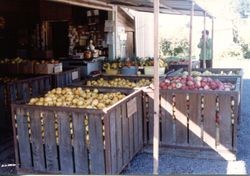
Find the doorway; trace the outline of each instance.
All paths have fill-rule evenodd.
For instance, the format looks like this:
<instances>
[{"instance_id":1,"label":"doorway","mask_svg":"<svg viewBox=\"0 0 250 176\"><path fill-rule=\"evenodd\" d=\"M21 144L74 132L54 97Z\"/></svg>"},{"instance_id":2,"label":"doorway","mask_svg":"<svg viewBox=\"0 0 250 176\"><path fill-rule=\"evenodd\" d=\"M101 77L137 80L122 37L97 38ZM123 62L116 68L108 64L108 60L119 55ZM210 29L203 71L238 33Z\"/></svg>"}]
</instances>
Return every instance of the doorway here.
<instances>
[{"instance_id":1,"label":"doorway","mask_svg":"<svg viewBox=\"0 0 250 176\"><path fill-rule=\"evenodd\" d=\"M62 21L58 22L51 22L52 34L52 46L54 57L58 59L58 58L63 57L67 57L68 55L69 46L68 31L68 22L66 21Z\"/></svg>"}]
</instances>

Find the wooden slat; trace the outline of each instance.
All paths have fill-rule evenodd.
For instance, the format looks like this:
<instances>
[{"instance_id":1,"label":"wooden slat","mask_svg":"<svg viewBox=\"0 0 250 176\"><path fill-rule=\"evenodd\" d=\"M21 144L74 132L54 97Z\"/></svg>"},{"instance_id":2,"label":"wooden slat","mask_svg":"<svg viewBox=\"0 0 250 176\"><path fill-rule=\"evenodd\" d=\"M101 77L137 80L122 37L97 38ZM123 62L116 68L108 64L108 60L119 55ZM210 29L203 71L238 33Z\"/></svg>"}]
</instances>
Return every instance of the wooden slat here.
<instances>
[{"instance_id":1,"label":"wooden slat","mask_svg":"<svg viewBox=\"0 0 250 176\"><path fill-rule=\"evenodd\" d=\"M130 136L129 130L128 119L126 115L127 114L126 111L126 103L123 103L122 106L122 132L123 148L123 152L122 150L123 156L123 164L124 164L128 163L130 159L129 156L130 156L129 153L129 134Z\"/></svg>"},{"instance_id":2,"label":"wooden slat","mask_svg":"<svg viewBox=\"0 0 250 176\"><path fill-rule=\"evenodd\" d=\"M203 143L201 133L202 133L201 124L201 95L199 94L189 94L189 100L190 104L189 109L189 144L192 146L202 146Z\"/></svg>"},{"instance_id":3,"label":"wooden slat","mask_svg":"<svg viewBox=\"0 0 250 176\"><path fill-rule=\"evenodd\" d=\"M176 122L175 120L176 126L176 142L177 144L186 145L188 141L187 140L187 109L186 94L176 94L176 106L175 110Z\"/></svg>"},{"instance_id":4,"label":"wooden slat","mask_svg":"<svg viewBox=\"0 0 250 176\"><path fill-rule=\"evenodd\" d=\"M28 127L27 116L24 115L24 110L22 109L17 108L16 113L17 128L18 142L19 149L20 155L20 160L21 168L32 168L32 164L31 151L29 137L28 131Z\"/></svg>"},{"instance_id":5,"label":"wooden slat","mask_svg":"<svg viewBox=\"0 0 250 176\"><path fill-rule=\"evenodd\" d=\"M16 97L17 99L16 95L17 95L16 91L15 84L9 84L8 87L8 96L10 96L10 102L12 102L16 101Z\"/></svg>"},{"instance_id":6,"label":"wooden slat","mask_svg":"<svg viewBox=\"0 0 250 176\"><path fill-rule=\"evenodd\" d=\"M104 131L105 135L104 141L105 139L105 160L106 166L105 164L106 170L106 174L111 174L112 168L111 163L112 165L111 160L112 160L111 157L111 151L110 134L110 119L109 114L105 114L104 119L104 129L105 127Z\"/></svg>"},{"instance_id":7,"label":"wooden slat","mask_svg":"<svg viewBox=\"0 0 250 176\"><path fill-rule=\"evenodd\" d=\"M59 134L59 146L60 164L62 173L67 174L72 174L73 172L73 160L72 151L71 138L70 129L69 114L68 114L64 112L58 112L58 116Z\"/></svg>"},{"instance_id":8,"label":"wooden slat","mask_svg":"<svg viewBox=\"0 0 250 176\"><path fill-rule=\"evenodd\" d=\"M152 144L153 142L153 135L154 119L154 106L153 93L149 93L148 102L148 113L149 127L148 125L149 130L148 128L149 134L149 143Z\"/></svg>"},{"instance_id":9,"label":"wooden slat","mask_svg":"<svg viewBox=\"0 0 250 176\"><path fill-rule=\"evenodd\" d=\"M100 116L89 114L89 130L90 146L89 150L90 160L91 169L90 170L90 174L105 174L105 169L104 150L103 140L102 131L102 121Z\"/></svg>"},{"instance_id":10,"label":"wooden slat","mask_svg":"<svg viewBox=\"0 0 250 176\"><path fill-rule=\"evenodd\" d=\"M110 114L110 137L111 153L111 162L112 174L116 173L118 171L117 154L117 147L116 130L116 124L117 126L116 119L117 121L116 116L116 111L113 110Z\"/></svg>"},{"instance_id":11,"label":"wooden slat","mask_svg":"<svg viewBox=\"0 0 250 176\"><path fill-rule=\"evenodd\" d=\"M134 131L133 129L134 133L134 152L136 152L137 151L139 147L138 148L139 144L139 140L138 127L138 117L137 112L133 114L133 121ZM138 108L137 109L138 111Z\"/></svg>"},{"instance_id":12,"label":"wooden slat","mask_svg":"<svg viewBox=\"0 0 250 176\"><path fill-rule=\"evenodd\" d=\"M45 86L45 91L49 91L51 88L51 82L50 77L46 77L44 82Z\"/></svg>"},{"instance_id":13,"label":"wooden slat","mask_svg":"<svg viewBox=\"0 0 250 176\"><path fill-rule=\"evenodd\" d=\"M30 88L28 82L26 82L22 84L23 88L22 96L23 96L22 100L25 102L27 102L30 98Z\"/></svg>"},{"instance_id":14,"label":"wooden slat","mask_svg":"<svg viewBox=\"0 0 250 176\"><path fill-rule=\"evenodd\" d=\"M142 106L143 110L143 141L145 145L148 143L148 129L149 131L147 124L148 124L147 121L147 115L149 107L148 109L147 105L148 105L147 101L147 97L146 93L143 92L143 102Z\"/></svg>"},{"instance_id":15,"label":"wooden slat","mask_svg":"<svg viewBox=\"0 0 250 176\"><path fill-rule=\"evenodd\" d=\"M220 116L219 123L219 143L224 147L229 148L227 149L232 149L232 128L231 111L231 96L227 95L227 96L220 95L219 98L219 112Z\"/></svg>"},{"instance_id":16,"label":"wooden slat","mask_svg":"<svg viewBox=\"0 0 250 176\"><path fill-rule=\"evenodd\" d=\"M74 134L73 142L74 150L75 169L76 174L89 174L88 155L87 150L86 137L85 126L84 122L85 118L83 114L80 115L75 113L72 113L73 128Z\"/></svg>"},{"instance_id":17,"label":"wooden slat","mask_svg":"<svg viewBox=\"0 0 250 176\"><path fill-rule=\"evenodd\" d=\"M31 135L32 153L34 166L34 170L41 171L45 171L45 163L43 145L42 141L41 124L41 120L40 111L36 110L34 111L30 111L31 130Z\"/></svg>"},{"instance_id":18,"label":"wooden slat","mask_svg":"<svg viewBox=\"0 0 250 176\"><path fill-rule=\"evenodd\" d=\"M42 94L44 92L45 88L44 83L44 79L39 79L39 94Z\"/></svg>"},{"instance_id":19,"label":"wooden slat","mask_svg":"<svg viewBox=\"0 0 250 176\"><path fill-rule=\"evenodd\" d=\"M162 144L165 145L170 144L174 144L174 126L173 113L172 98L172 94L170 93L162 93L161 96L161 103L160 101L161 106L162 118L161 116L162 124L162 129L161 127L162 133Z\"/></svg>"},{"instance_id":20,"label":"wooden slat","mask_svg":"<svg viewBox=\"0 0 250 176\"><path fill-rule=\"evenodd\" d=\"M239 115L240 117L240 113L239 110L241 107L240 108L238 104L237 104L239 96L238 98L238 95L234 96L233 97L234 103L233 110L234 116L233 120L234 118L233 129L233 150L236 151L237 145L236 147L237 143L237 139L238 135L237 137L237 133L238 127L237 129L238 124L238 120L237 122Z\"/></svg>"},{"instance_id":21,"label":"wooden slat","mask_svg":"<svg viewBox=\"0 0 250 176\"><path fill-rule=\"evenodd\" d=\"M16 95L16 100L19 100L23 98L23 88L22 83L18 83L16 84L17 88L16 86L17 90L17 94L16 92L13 93L16 93L17 97Z\"/></svg>"},{"instance_id":22,"label":"wooden slat","mask_svg":"<svg viewBox=\"0 0 250 176\"><path fill-rule=\"evenodd\" d=\"M130 156L129 154L130 159L132 159L134 151L134 131L133 118L133 114L131 117L128 117L129 124L128 122L129 126L129 152Z\"/></svg>"},{"instance_id":23,"label":"wooden slat","mask_svg":"<svg viewBox=\"0 0 250 176\"><path fill-rule=\"evenodd\" d=\"M117 162L118 172L120 171L123 165L123 160L122 156L123 158L122 151L122 129L121 112L121 106L118 106L116 109L116 133L117 149Z\"/></svg>"},{"instance_id":24,"label":"wooden slat","mask_svg":"<svg viewBox=\"0 0 250 176\"><path fill-rule=\"evenodd\" d=\"M35 80L33 81L32 82L32 86L31 84L32 88L32 96L35 97L39 95L38 92L38 82L39 81Z\"/></svg>"},{"instance_id":25,"label":"wooden slat","mask_svg":"<svg viewBox=\"0 0 250 176\"><path fill-rule=\"evenodd\" d=\"M203 132L203 141L205 146L207 146L207 145L213 148L215 147L216 131L215 117L216 113L216 95L210 94L205 94L204 97L204 118L203 127L204 125Z\"/></svg>"},{"instance_id":26,"label":"wooden slat","mask_svg":"<svg viewBox=\"0 0 250 176\"><path fill-rule=\"evenodd\" d=\"M5 98L6 94L4 90L5 85L4 87L4 85L0 83L0 128L4 128L6 126L6 122L5 109L6 108L5 103Z\"/></svg>"},{"instance_id":27,"label":"wooden slat","mask_svg":"<svg viewBox=\"0 0 250 176\"><path fill-rule=\"evenodd\" d=\"M45 112L44 113L44 133L45 151L46 163L47 167L47 171L53 171L55 172L59 170L58 163L58 156L56 140L55 131L55 117L53 112L49 111Z\"/></svg>"},{"instance_id":28,"label":"wooden slat","mask_svg":"<svg viewBox=\"0 0 250 176\"><path fill-rule=\"evenodd\" d=\"M137 147L141 148L143 145L143 116L142 107L143 109L142 104L142 93L140 93L137 97L137 111L138 127L138 142L139 146Z\"/></svg>"}]
</instances>

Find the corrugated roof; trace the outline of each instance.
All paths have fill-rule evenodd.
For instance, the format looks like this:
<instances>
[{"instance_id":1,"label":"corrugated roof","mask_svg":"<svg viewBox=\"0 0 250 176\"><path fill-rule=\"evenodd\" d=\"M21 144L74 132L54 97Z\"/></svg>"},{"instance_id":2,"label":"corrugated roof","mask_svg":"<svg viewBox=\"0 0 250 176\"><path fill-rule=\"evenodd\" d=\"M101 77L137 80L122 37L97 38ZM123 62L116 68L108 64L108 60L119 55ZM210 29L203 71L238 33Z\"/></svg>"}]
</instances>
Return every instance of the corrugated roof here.
<instances>
[{"instance_id":1,"label":"corrugated roof","mask_svg":"<svg viewBox=\"0 0 250 176\"><path fill-rule=\"evenodd\" d=\"M174 14L186 15L190 15L190 13L192 5L192 0L160 0L160 11L161 13ZM113 4L123 6L139 11L149 12L153 12L153 0L99 0L99 1L108 3L109 4ZM194 9L194 15L199 16L203 16L204 14L205 11L208 17L212 17L205 9L201 7L194 1L195 2Z\"/></svg>"}]
</instances>

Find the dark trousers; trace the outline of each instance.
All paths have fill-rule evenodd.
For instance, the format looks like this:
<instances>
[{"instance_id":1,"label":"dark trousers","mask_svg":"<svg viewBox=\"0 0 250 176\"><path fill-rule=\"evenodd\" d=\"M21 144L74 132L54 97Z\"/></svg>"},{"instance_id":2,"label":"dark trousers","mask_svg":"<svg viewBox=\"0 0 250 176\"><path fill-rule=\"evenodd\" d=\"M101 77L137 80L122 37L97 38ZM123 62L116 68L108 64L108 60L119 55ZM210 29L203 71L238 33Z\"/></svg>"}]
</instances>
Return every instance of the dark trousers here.
<instances>
[{"instance_id":1,"label":"dark trousers","mask_svg":"<svg viewBox=\"0 0 250 176\"><path fill-rule=\"evenodd\" d=\"M205 60L206 64L206 68L211 68L212 66L212 60ZM204 68L203 64L203 60L200 60L200 68Z\"/></svg>"}]
</instances>

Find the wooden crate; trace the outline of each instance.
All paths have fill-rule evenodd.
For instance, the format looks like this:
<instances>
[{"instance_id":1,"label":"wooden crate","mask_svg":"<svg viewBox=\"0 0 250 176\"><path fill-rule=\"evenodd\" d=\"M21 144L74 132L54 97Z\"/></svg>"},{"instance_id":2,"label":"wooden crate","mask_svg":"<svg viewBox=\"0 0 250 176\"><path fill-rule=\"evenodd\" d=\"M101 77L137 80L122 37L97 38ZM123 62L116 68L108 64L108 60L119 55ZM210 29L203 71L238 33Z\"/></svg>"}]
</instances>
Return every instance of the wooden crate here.
<instances>
[{"instance_id":1,"label":"wooden crate","mask_svg":"<svg viewBox=\"0 0 250 176\"><path fill-rule=\"evenodd\" d=\"M202 73L206 71L206 70L211 72L215 74L209 75L200 75L203 77L210 77L214 79L228 79L233 78L231 79L238 78L239 78L239 84L240 82L239 89L240 91L239 102L241 102L243 85L243 70L240 68L212 68L204 69L198 68L200 69L192 69L192 71L198 71ZM241 114L240 116L241 110L241 103L239 103L239 114L238 122L239 124L240 120ZM220 75L220 73L228 73L231 72L235 74L229 75ZM181 74L181 71L179 71L179 74Z\"/></svg>"},{"instance_id":2,"label":"wooden crate","mask_svg":"<svg viewBox=\"0 0 250 176\"><path fill-rule=\"evenodd\" d=\"M58 63L60 64L35 64L34 67L34 73L39 74L47 74L58 73L62 71L62 63Z\"/></svg>"},{"instance_id":3,"label":"wooden crate","mask_svg":"<svg viewBox=\"0 0 250 176\"><path fill-rule=\"evenodd\" d=\"M143 146L142 101L142 90L131 92L127 97L110 107L103 110L59 107L52 107L34 106L19 104L12 104L12 113L15 149L16 167L18 173L48 173L59 174L117 174L121 172L124 167L128 164L137 152L141 150ZM128 90L123 90L122 93L129 93ZM105 92L103 89L99 91Z\"/></svg>"},{"instance_id":4,"label":"wooden crate","mask_svg":"<svg viewBox=\"0 0 250 176\"><path fill-rule=\"evenodd\" d=\"M0 63L0 74L6 74L7 70L7 64L5 63Z\"/></svg>"},{"instance_id":5,"label":"wooden crate","mask_svg":"<svg viewBox=\"0 0 250 176\"><path fill-rule=\"evenodd\" d=\"M53 88L60 87L64 87L70 85L75 82L77 82L81 80L81 69L80 67L76 67L74 68L68 68L70 69L64 68L64 70L62 72L58 73L51 74L52 78L52 86Z\"/></svg>"},{"instance_id":6,"label":"wooden crate","mask_svg":"<svg viewBox=\"0 0 250 176\"><path fill-rule=\"evenodd\" d=\"M33 74L34 72L34 63L35 65L34 61L27 61L23 63L20 63L19 66L19 73L24 74Z\"/></svg>"},{"instance_id":7,"label":"wooden crate","mask_svg":"<svg viewBox=\"0 0 250 176\"><path fill-rule=\"evenodd\" d=\"M0 83L0 128L9 129L11 129L11 109L11 103L13 103L20 100L24 101L28 101L30 97L42 95L45 92L51 89L51 80L50 76L41 76L37 77L29 78L19 77L19 79L21 79L10 83Z\"/></svg>"},{"instance_id":8,"label":"wooden crate","mask_svg":"<svg viewBox=\"0 0 250 176\"><path fill-rule=\"evenodd\" d=\"M8 72L6 73L17 74L19 73L19 64L14 64L11 63L7 64L7 70Z\"/></svg>"},{"instance_id":9,"label":"wooden crate","mask_svg":"<svg viewBox=\"0 0 250 176\"><path fill-rule=\"evenodd\" d=\"M224 159L231 160L236 160L237 123L239 103L239 83L235 91L203 91L163 90L160 91L160 145L169 147L190 149L209 150L216 150ZM153 118L154 112L153 108L154 98L154 94L152 90L145 90L143 103L144 107L144 144L153 144Z\"/></svg>"}]
</instances>

